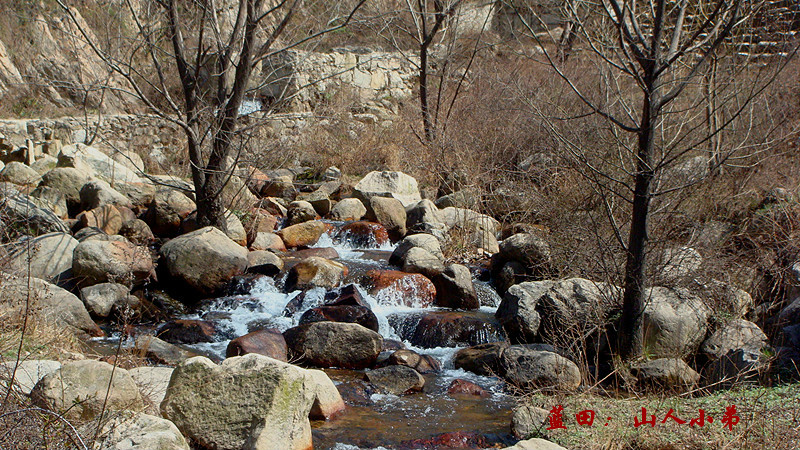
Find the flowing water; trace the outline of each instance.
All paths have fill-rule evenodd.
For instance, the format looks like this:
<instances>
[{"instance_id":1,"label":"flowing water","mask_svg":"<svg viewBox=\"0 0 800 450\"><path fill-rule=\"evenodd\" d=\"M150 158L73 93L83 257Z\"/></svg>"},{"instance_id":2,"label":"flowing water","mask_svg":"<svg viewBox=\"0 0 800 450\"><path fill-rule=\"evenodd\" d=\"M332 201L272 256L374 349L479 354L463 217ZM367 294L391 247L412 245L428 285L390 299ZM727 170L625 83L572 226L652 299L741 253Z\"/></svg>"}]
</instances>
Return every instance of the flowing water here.
<instances>
[{"instance_id":1,"label":"flowing water","mask_svg":"<svg viewBox=\"0 0 800 450\"><path fill-rule=\"evenodd\" d=\"M379 332L386 339L403 341L407 348L424 355L431 355L440 362L442 369L439 373L425 375L426 383L423 392L404 396L373 394L356 403L351 403L342 415L328 422L316 421L312 423L315 449L339 450L423 448L447 449L448 444L428 445L415 440L426 439L445 433L461 432L466 436L477 436L483 445L457 448L478 448L506 444L512 441L509 431L512 398L503 393L503 383L497 378L479 376L453 367L452 358L459 349L469 345L502 339L499 334L482 330L471 337L470 342L457 342L450 347L420 348L403 339L405 328L414 327L422 313L431 313L439 308L421 307L419 303L387 290L374 296L358 283L365 272L372 269L393 269L386 264L393 247L355 248L352 240L335 238L326 233L314 247L334 247L339 255L339 261L348 266L349 274L344 284L354 283L379 320ZM290 315L284 315L284 307L301 292L283 293L283 280L264 277L255 282L248 295L220 298L203 304L202 308L182 318L213 320L227 338L217 342L188 346L197 352L223 360L230 337L240 336L257 329L271 327L283 331L298 324L299 319L306 310L323 304L326 291L318 287L306 292L301 309ZM491 394L483 397L447 393L450 383L456 379L462 379L477 383ZM336 385L363 379L363 371L325 369ZM496 309L496 305L483 307L473 315L491 317Z\"/></svg>"}]
</instances>

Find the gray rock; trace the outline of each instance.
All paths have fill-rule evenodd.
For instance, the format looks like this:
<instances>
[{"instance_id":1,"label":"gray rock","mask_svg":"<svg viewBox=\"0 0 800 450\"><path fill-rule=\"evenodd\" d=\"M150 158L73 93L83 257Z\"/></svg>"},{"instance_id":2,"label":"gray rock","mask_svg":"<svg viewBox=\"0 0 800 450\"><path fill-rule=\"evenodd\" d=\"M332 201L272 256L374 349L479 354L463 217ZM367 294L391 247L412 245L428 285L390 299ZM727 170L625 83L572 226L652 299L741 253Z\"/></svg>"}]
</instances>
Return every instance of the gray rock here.
<instances>
[{"instance_id":1,"label":"gray rock","mask_svg":"<svg viewBox=\"0 0 800 450\"><path fill-rule=\"evenodd\" d=\"M145 367L132 368L128 371L138 387L140 392L144 397L146 403L150 405L154 405L157 411L165 397L169 382L174 369L170 367Z\"/></svg>"},{"instance_id":2,"label":"gray rock","mask_svg":"<svg viewBox=\"0 0 800 450\"><path fill-rule=\"evenodd\" d=\"M161 406L162 415L175 423L184 435L201 447L223 450L304 450L311 447L311 430L308 418L317 395L318 381L304 369L257 354L249 354L241 357L228 358L218 365L203 357L192 358L177 367L171 378L165 399Z\"/></svg>"},{"instance_id":3,"label":"gray rock","mask_svg":"<svg viewBox=\"0 0 800 450\"><path fill-rule=\"evenodd\" d=\"M69 271L72 267L73 255L74 250L79 244L77 240L67 233L51 233L31 238L24 238L4 246L0 247L6 251L8 265L5 269L6 272L22 275L30 273L31 276L49 281L69 278Z\"/></svg>"},{"instance_id":4,"label":"gray rock","mask_svg":"<svg viewBox=\"0 0 800 450\"><path fill-rule=\"evenodd\" d=\"M439 240L435 237L427 234L415 234L406 237L399 243L389 258L389 263L393 265L402 266L408 251L414 248L420 248L425 250L443 262L444 258Z\"/></svg>"},{"instance_id":5,"label":"gray rock","mask_svg":"<svg viewBox=\"0 0 800 450\"><path fill-rule=\"evenodd\" d=\"M386 394L399 395L422 391L426 380L415 370L409 367L401 365L392 365L369 371L365 375L366 379L379 391Z\"/></svg>"},{"instance_id":6,"label":"gray rock","mask_svg":"<svg viewBox=\"0 0 800 450\"><path fill-rule=\"evenodd\" d=\"M661 358L640 364L632 368L632 372L641 384L665 388L678 388L692 386L696 384L700 379L700 375L685 363L683 360L675 358Z\"/></svg>"},{"instance_id":7,"label":"gray rock","mask_svg":"<svg viewBox=\"0 0 800 450\"><path fill-rule=\"evenodd\" d=\"M381 197L375 196L370 199L369 206L368 216L373 216L376 221L384 226L387 230L391 240L395 242L403 238L407 232L406 224L407 218L405 209L402 202L394 198Z\"/></svg>"},{"instance_id":8,"label":"gray rock","mask_svg":"<svg viewBox=\"0 0 800 450\"><path fill-rule=\"evenodd\" d=\"M330 213L330 219L342 221L355 221L359 220L365 216L367 212L367 209L364 205L361 200L354 198L346 198L337 203L332 209Z\"/></svg>"},{"instance_id":9,"label":"gray rock","mask_svg":"<svg viewBox=\"0 0 800 450\"><path fill-rule=\"evenodd\" d=\"M581 383L581 375L580 371L575 363L553 352L528 349L523 346L511 345L502 352L500 360L504 370L504 378L512 385L522 389L533 388L569 390L573 390L579 387Z\"/></svg>"},{"instance_id":10,"label":"gray rock","mask_svg":"<svg viewBox=\"0 0 800 450\"><path fill-rule=\"evenodd\" d=\"M81 188L80 193L81 205L84 210L90 210L101 206L108 205L131 207L132 204L128 198L114 189L106 182L102 180L92 180L87 183Z\"/></svg>"},{"instance_id":11,"label":"gray rock","mask_svg":"<svg viewBox=\"0 0 800 450\"><path fill-rule=\"evenodd\" d=\"M49 210L40 207L35 200L21 193L12 193L10 194L0 195L0 222L9 229L14 230L19 230L22 234L39 235L52 232L69 233L69 228L56 214Z\"/></svg>"},{"instance_id":12,"label":"gray rock","mask_svg":"<svg viewBox=\"0 0 800 450\"><path fill-rule=\"evenodd\" d=\"M622 293L620 288L604 283L578 278L557 281L539 300L537 308L542 319L539 332L546 342L556 342L568 330L573 334L587 338L603 332L606 326L610 321L610 317L616 305L620 304Z\"/></svg>"},{"instance_id":13,"label":"gray rock","mask_svg":"<svg viewBox=\"0 0 800 450\"><path fill-rule=\"evenodd\" d=\"M180 286L187 288L200 295L211 296L226 284L231 278L244 272L247 266L247 250L233 241L221 231L213 227L207 227L181 236L170 241L161 248L161 252L171 279Z\"/></svg>"},{"instance_id":14,"label":"gray rock","mask_svg":"<svg viewBox=\"0 0 800 450\"><path fill-rule=\"evenodd\" d=\"M59 217L63 219L68 217L69 213L68 205L66 195L56 189L46 186L40 186L30 193L30 197L38 200L37 204L42 208L51 210Z\"/></svg>"},{"instance_id":15,"label":"gray rock","mask_svg":"<svg viewBox=\"0 0 800 450\"><path fill-rule=\"evenodd\" d=\"M756 378L759 372L767 368L766 354L770 348L768 338L764 333L755 323L740 319L735 319L726 323L703 342L700 348L700 354L706 357L708 362L704 371L713 382L723 382L729 384L740 381L744 378Z\"/></svg>"},{"instance_id":16,"label":"gray rock","mask_svg":"<svg viewBox=\"0 0 800 450\"><path fill-rule=\"evenodd\" d=\"M529 404L524 404L514 408L513 411L511 428L513 435L519 439L527 439L544 433L548 423L549 411L545 409L533 406Z\"/></svg>"},{"instance_id":17,"label":"gray rock","mask_svg":"<svg viewBox=\"0 0 800 450\"><path fill-rule=\"evenodd\" d=\"M662 260L659 275L663 280L674 280L688 276L700 269L703 259L699 252L693 248L689 247L677 247L679 248L667 249L662 256Z\"/></svg>"},{"instance_id":18,"label":"gray rock","mask_svg":"<svg viewBox=\"0 0 800 450\"><path fill-rule=\"evenodd\" d=\"M413 247L406 252L403 258L402 271L410 273L420 273L430 278L434 278L446 269L441 259L421 247Z\"/></svg>"},{"instance_id":19,"label":"gray rock","mask_svg":"<svg viewBox=\"0 0 800 450\"><path fill-rule=\"evenodd\" d=\"M506 342L500 343L488 343L462 349L458 351L454 357L454 366L458 369L463 369L480 375L493 376L502 375L504 370L501 361L501 353L509 346Z\"/></svg>"},{"instance_id":20,"label":"gray rock","mask_svg":"<svg viewBox=\"0 0 800 450\"><path fill-rule=\"evenodd\" d=\"M81 297L89 312L97 316L105 318L109 316L113 310L121 311L127 306L134 306L138 304L138 298L129 295L130 289L125 285L114 283L102 283L83 288L80 293Z\"/></svg>"},{"instance_id":21,"label":"gray rock","mask_svg":"<svg viewBox=\"0 0 800 450\"><path fill-rule=\"evenodd\" d=\"M382 171L384 172L374 171L368 174L354 186L354 196L367 204L371 198L376 196L383 197L390 197L401 201L404 207L409 206L420 201L421 197L417 182L414 178L401 172Z\"/></svg>"},{"instance_id":22,"label":"gray rock","mask_svg":"<svg viewBox=\"0 0 800 450\"><path fill-rule=\"evenodd\" d=\"M142 413L125 412L111 418L101 429L98 437L97 448L103 450L190 450L189 445L176 426L168 420L155 416Z\"/></svg>"},{"instance_id":23,"label":"gray rock","mask_svg":"<svg viewBox=\"0 0 800 450\"><path fill-rule=\"evenodd\" d=\"M154 265L149 252L146 248L136 246L126 241L85 240L74 249L72 269L75 276L82 277L87 285L91 285L108 281L129 284L146 279L154 274Z\"/></svg>"},{"instance_id":24,"label":"gray rock","mask_svg":"<svg viewBox=\"0 0 800 450\"><path fill-rule=\"evenodd\" d=\"M100 361L82 360L63 364L61 368L43 377L32 390L31 397L35 404L63 415L67 418L86 420L96 417L104 408L110 410L141 410L144 406L137 386L127 370Z\"/></svg>"},{"instance_id":25,"label":"gray rock","mask_svg":"<svg viewBox=\"0 0 800 450\"><path fill-rule=\"evenodd\" d=\"M116 181L137 182L142 182L136 172L121 164L115 161L109 156L98 149L81 144L65 145L58 156L58 167L74 167L84 172L108 182L112 183Z\"/></svg>"},{"instance_id":26,"label":"gray rock","mask_svg":"<svg viewBox=\"0 0 800 450\"><path fill-rule=\"evenodd\" d=\"M436 306L465 310L478 309L480 306L472 279L472 275L467 267L459 264L450 264L442 273L432 278L436 288L437 297L435 303Z\"/></svg>"},{"instance_id":27,"label":"gray rock","mask_svg":"<svg viewBox=\"0 0 800 450\"><path fill-rule=\"evenodd\" d=\"M40 186L49 187L64 194L70 208L74 208L80 205L81 201L80 192L82 188L90 179L90 174L71 167L57 167L44 174Z\"/></svg>"},{"instance_id":28,"label":"gray rock","mask_svg":"<svg viewBox=\"0 0 800 450\"><path fill-rule=\"evenodd\" d=\"M180 231L181 224L183 220L196 210L196 206L194 202L181 192L173 189L160 189L156 194L148 209L145 220L156 235L169 237L174 236Z\"/></svg>"},{"instance_id":29,"label":"gray rock","mask_svg":"<svg viewBox=\"0 0 800 450\"><path fill-rule=\"evenodd\" d=\"M141 183L125 182L118 182L114 184L116 190L127 198L134 205L143 207L149 205L154 200L157 190L156 185L146 182Z\"/></svg>"},{"instance_id":30,"label":"gray rock","mask_svg":"<svg viewBox=\"0 0 800 450\"><path fill-rule=\"evenodd\" d=\"M707 330L707 322L711 312L700 299L682 288L670 289L663 287L655 287L648 290L643 315L644 345L645 353L652 358L681 357L694 353L705 338Z\"/></svg>"},{"instance_id":31,"label":"gray rock","mask_svg":"<svg viewBox=\"0 0 800 450\"><path fill-rule=\"evenodd\" d=\"M41 180L40 174L23 163L14 161L7 163L0 173L0 181L10 182L22 186L36 186Z\"/></svg>"},{"instance_id":32,"label":"gray rock","mask_svg":"<svg viewBox=\"0 0 800 450\"><path fill-rule=\"evenodd\" d=\"M555 283L554 281L540 281L538 282L524 282L509 288L496 312L496 316L502 325L511 342L518 343L534 343L541 323L541 318L537 310L538 302Z\"/></svg>"},{"instance_id":33,"label":"gray rock","mask_svg":"<svg viewBox=\"0 0 800 450\"><path fill-rule=\"evenodd\" d=\"M120 235L126 238L131 242L139 246L146 246L151 244L156 240L155 236L147 223L139 219L134 219L124 223L119 231Z\"/></svg>"},{"instance_id":34,"label":"gray rock","mask_svg":"<svg viewBox=\"0 0 800 450\"><path fill-rule=\"evenodd\" d=\"M284 267L284 263L282 259L272 252L264 250L255 250L248 253L248 272L255 270L259 273L268 274L272 273L276 274L281 272Z\"/></svg>"},{"instance_id":35,"label":"gray rock","mask_svg":"<svg viewBox=\"0 0 800 450\"><path fill-rule=\"evenodd\" d=\"M23 311L30 294L31 306L38 314L38 319L44 322L53 324L58 328L65 328L80 333L86 333L92 336L102 336L103 332L99 328L92 320L83 303L72 293L38 278L19 277L0 274L0 296L9 307L18 311Z\"/></svg>"},{"instance_id":36,"label":"gray rock","mask_svg":"<svg viewBox=\"0 0 800 450\"><path fill-rule=\"evenodd\" d=\"M25 395L29 395L34 387L44 376L57 370L61 367L61 363L57 361L47 360L24 360L20 361L18 366L14 360L0 364L0 380L4 381L0 385L5 389L13 376L15 389Z\"/></svg>"},{"instance_id":37,"label":"gray rock","mask_svg":"<svg viewBox=\"0 0 800 450\"><path fill-rule=\"evenodd\" d=\"M550 247L545 240L533 234L521 233L512 236L504 240L500 244L500 254L503 259L507 261L516 261L524 265L529 272L543 271L548 269L551 257Z\"/></svg>"},{"instance_id":38,"label":"gray rock","mask_svg":"<svg viewBox=\"0 0 800 450\"><path fill-rule=\"evenodd\" d=\"M502 450L568 450L563 447L550 441L544 439L538 438L532 438L527 440L521 441L512 446L501 449Z\"/></svg>"},{"instance_id":39,"label":"gray rock","mask_svg":"<svg viewBox=\"0 0 800 450\"><path fill-rule=\"evenodd\" d=\"M292 201L287 210L288 225L294 225L314 220L318 218L316 211L311 203L304 201Z\"/></svg>"},{"instance_id":40,"label":"gray rock","mask_svg":"<svg viewBox=\"0 0 800 450\"><path fill-rule=\"evenodd\" d=\"M407 217L406 226L409 232L424 232L429 229L435 229L439 227L446 228L443 221L438 208L432 201L426 199L406 208L406 215Z\"/></svg>"},{"instance_id":41,"label":"gray rock","mask_svg":"<svg viewBox=\"0 0 800 450\"><path fill-rule=\"evenodd\" d=\"M382 348L383 339L381 335L358 324L339 322L317 322L292 328L283 333L287 343L292 352L309 364L319 367L335 367L357 369L361 369L373 366Z\"/></svg>"},{"instance_id":42,"label":"gray rock","mask_svg":"<svg viewBox=\"0 0 800 450\"><path fill-rule=\"evenodd\" d=\"M290 268L285 284L286 292L309 289L316 287L322 287L327 289L331 289L340 285L347 269L342 263L315 256L313 256L300 261Z\"/></svg>"}]
</instances>

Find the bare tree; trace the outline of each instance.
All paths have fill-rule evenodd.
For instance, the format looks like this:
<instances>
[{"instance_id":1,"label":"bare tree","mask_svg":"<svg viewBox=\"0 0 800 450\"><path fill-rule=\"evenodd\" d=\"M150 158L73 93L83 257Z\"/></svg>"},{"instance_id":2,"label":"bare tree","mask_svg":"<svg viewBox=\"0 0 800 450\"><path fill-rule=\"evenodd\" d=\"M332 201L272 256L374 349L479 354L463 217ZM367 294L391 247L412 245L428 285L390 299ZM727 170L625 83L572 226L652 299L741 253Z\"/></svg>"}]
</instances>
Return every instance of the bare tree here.
<instances>
[{"instance_id":1,"label":"bare tree","mask_svg":"<svg viewBox=\"0 0 800 450\"><path fill-rule=\"evenodd\" d=\"M714 157L711 161L718 166L745 153L749 155L766 147L753 144L747 118L756 101L797 49L772 61L757 65L736 51L735 41L749 35L744 32L768 2L757 0L733 0L673 1L604 0L595 3L584 1L570 2L572 29L582 45L584 67L597 67L597 79L587 82L568 70L563 58L551 56L550 43L540 43L546 61L587 110L582 115L598 115L611 125L610 133L617 142L618 156L599 161L586 153L563 132L559 132L563 143L584 166L584 172L592 179L605 185L604 191L629 203L628 226L618 225L609 205L608 216L615 228L619 244L626 256L623 283L622 313L617 345L618 353L625 359L641 356L643 349L642 315L647 297L647 270L653 200L697 183L699 178L673 183L662 182L669 169L710 144ZM741 140L722 148L721 133L740 131ZM707 84L701 81L708 73L726 77ZM537 40L533 25L519 15L532 38ZM713 112L706 118L707 102L713 102ZM587 14L577 14L579 8Z\"/></svg>"},{"instance_id":2,"label":"bare tree","mask_svg":"<svg viewBox=\"0 0 800 450\"><path fill-rule=\"evenodd\" d=\"M142 103L149 113L176 124L184 131L197 203L197 221L200 226L213 225L225 231L226 223L221 193L232 175L234 166L240 156L240 118L244 100L257 97L261 85L254 75L266 60L289 49L294 48L347 25L366 0L358 0L342 14L339 7L322 1L316 6L302 0L126 0L122 2L134 28L133 35L114 43L101 42L77 20L76 10L70 7L66 0L56 0L79 29L81 37L112 71L119 83L111 88L127 93ZM318 6L317 10L338 12L335 17L328 17L325 26L310 32L291 33L292 27L301 9Z\"/></svg>"}]
</instances>

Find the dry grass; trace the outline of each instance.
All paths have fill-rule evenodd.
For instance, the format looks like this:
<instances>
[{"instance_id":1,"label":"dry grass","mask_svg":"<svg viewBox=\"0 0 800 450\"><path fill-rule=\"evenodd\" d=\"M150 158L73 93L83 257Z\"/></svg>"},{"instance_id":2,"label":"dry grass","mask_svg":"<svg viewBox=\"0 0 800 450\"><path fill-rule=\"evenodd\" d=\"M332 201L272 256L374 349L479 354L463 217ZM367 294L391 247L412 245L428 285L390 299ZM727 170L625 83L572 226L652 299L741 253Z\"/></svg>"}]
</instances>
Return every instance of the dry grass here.
<instances>
[{"instance_id":1,"label":"dry grass","mask_svg":"<svg viewBox=\"0 0 800 450\"><path fill-rule=\"evenodd\" d=\"M565 396L546 396L538 394L524 398L527 403L549 410L558 405L564 406L564 423L566 430L542 430L545 437L568 448L595 450L738 449L796 449L800 443L800 392L796 384L773 387L737 388L700 396L661 396L653 395L625 398L616 398L590 393ZM735 405L740 421L730 430L724 427L721 421L727 407ZM596 417L592 427L578 426L574 415L587 409L596 411ZM641 421L641 410L644 406L648 416L655 414L657 419L654 427L647 425L634 427L634 416ZM714 419L703 427L690 427L688 422L699 415L699 408ZM673 415L687 422L684 426L670 420L661 424L670 409L674 410Z\"/></svg>"}]
</instances>

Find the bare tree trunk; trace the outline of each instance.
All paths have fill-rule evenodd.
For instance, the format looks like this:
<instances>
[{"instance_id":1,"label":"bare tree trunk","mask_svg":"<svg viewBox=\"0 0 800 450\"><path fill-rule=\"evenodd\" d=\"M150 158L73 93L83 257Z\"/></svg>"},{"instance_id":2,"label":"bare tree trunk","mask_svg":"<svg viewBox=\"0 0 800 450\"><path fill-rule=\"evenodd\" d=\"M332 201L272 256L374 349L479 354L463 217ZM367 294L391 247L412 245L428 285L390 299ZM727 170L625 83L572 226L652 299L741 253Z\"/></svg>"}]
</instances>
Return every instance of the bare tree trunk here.
<instances>
[{"instance_id":1,"label":"bare tree trunk","mask_svg":"<svg viewBox=\"0 0 800 450\"><path fill-rule=\"evenodd\" d=\"M623 305L618 343L618 352L625 361L643 355L643 332L642 315L645 307L646 291L646 269L647 265L649 207L652 196L651 185L655 174L653 164L655 144L655 135L660 118L659 100L654 93L658 85L657 77L653 76L644 95L640 128L638 135L636 172L634 178L634 193L631 217L631 221L624 280Z\"/></svg>"},{"instance_id":2,"label":"bare tree trunk","mask_svg":"<svg viewBox=\"0 0 800 450\"><path fill-rule=\"evenodd\" d=\"M423 120L424 131L426 142L432 142L435 138L435 132L431 117L431 115L428 100L428 45L424 43L420 47L419 83L420 88L419 92L421 112Z\"/></svg>"}]
</instances>

